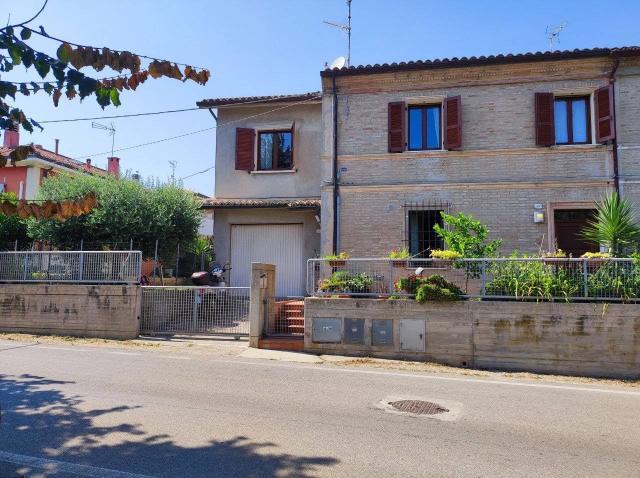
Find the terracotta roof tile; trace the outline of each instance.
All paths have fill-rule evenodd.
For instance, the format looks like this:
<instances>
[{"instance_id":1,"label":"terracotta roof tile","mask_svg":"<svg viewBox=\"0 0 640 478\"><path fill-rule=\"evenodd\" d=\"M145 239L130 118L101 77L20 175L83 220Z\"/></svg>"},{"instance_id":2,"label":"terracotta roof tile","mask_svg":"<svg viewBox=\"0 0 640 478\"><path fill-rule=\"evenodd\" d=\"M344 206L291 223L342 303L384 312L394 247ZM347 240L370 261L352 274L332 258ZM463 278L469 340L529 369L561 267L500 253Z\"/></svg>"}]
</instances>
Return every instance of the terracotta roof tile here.
<instances>
[{"instance_id":1,"label":"terracotta roof tile","mask_svg":"<svg viewBox=\"0 0 640 478\"><path fill-rule=\"evenodd\" d=\"M196 105L202 108L206 108L238 104L261 103L275 103L294 102L317 99L320 100L322 95L320 91L306 93L296 94L262 96L236 97L204 99L196 103Z\"/></svg>"},{"instance_id":2,"label":"terracotta roof tile","mask_svg":"<svg viewBox=\"0 0 640 478\"><path fill-rule=\"evenodd\" d=\"M218 208L222 209L229 208L278 208L301 209L311 209L320 207L320 198L298 198L276 199L267 198L263 199L242 199L210 198L204 200L202 204L202 208Z\"/></svg>"},{"instance_id":3,"label":"terracotta roof tile","mask_svg":"<svg viewBox=\"0 0 640 478\"><path fill-rule=\"evenodd\" d=\"M85 170L85 163L63 155L61 155L46 149L39 145L32 144L35 151L29 154L30 158L34 156L42 160L67 168L77 170ZM105 174L108 172L101 168L92 165L90 168L92 174ZM13 150L12 148L0 147L0 154L5 155L9 154Z\"/></svg>"},{"instance_id":4,"label":"terracotta roof tile","mask_svg":"<svg viewBox=\"0 0 640 478\"><path fill-rule=\"evenodd\" d=\"M616 58L628 56L640 56L640 45L615 48L598 48L548 51L542 52L532 52L516 54L503 54L484 56L458 57L437 59L353 66L323 70L320 75L327 78L333 75L342 76L412 70L492 65L501 64L534 62L599 57L609 57Z\"/></svg>"}]
</instances>

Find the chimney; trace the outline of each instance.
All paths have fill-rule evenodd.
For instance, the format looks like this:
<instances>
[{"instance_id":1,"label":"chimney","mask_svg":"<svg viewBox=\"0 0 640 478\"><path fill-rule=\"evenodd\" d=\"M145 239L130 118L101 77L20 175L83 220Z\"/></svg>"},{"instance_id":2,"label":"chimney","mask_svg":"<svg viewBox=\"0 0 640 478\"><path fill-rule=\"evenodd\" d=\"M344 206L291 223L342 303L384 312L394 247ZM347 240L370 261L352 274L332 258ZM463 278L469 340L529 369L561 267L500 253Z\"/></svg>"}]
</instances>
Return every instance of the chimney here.
<instances>
[{"instance_id":1,"label":"chimney","mask_svg":"<svg viewBox=\"0 0 640 478\"><path fill-rule=\"evenodd\" d=\"M13 149L19 146L19 131L17 128L15 131L11 130L5 130L4 137L4 144L3 142L4 147Z\"/></svg>"},{"instance_id":2,"label":"chimney","mask_svg":"<svg viewBox=\"0 0 640 478\"><path fill-rule=\"evenodd\" d=\"M55 153L58 154L59 152L59 139L56 138L54 141L55 141Z\"/></svg>"},{"instance_id":3,"label":"chimney","mask_svg":"<svg viewBox=\"0 0 640 478\"><path fill-rule=\"evenodd\" d=\"M87 158L84 167L85 171L90 172L91 170L91 159L89 158Z\"/></svg>"},{"instance_id":4,"label":"chimney","mask_svg":"<svg viewBox=\"0 0 640 478\"><path fill-rule=\"evenodd\" d=\"M120 175L120 173L119 162L120 158L116 157L108 157L108 164L107 171L111 174L113 174L117 179Z\"/></svg>"}]
</instances>

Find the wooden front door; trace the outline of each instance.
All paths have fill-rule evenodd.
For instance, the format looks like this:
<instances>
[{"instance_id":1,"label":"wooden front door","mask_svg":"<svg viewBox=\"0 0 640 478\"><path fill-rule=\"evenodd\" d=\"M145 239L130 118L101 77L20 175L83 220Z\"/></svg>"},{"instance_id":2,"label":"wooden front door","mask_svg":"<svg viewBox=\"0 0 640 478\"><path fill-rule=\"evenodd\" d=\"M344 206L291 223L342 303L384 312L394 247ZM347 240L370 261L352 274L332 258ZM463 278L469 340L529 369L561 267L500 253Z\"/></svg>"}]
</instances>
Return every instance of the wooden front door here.
<instances>
[{"instance_id":1,"label":"wooden front door","mask_svg":"<svg viewBox=\"0 0 640 478\"><path fill-rule=\"evenodd\" d=\"M595 210L591 209L556 209L554 212L554 223L555 229L556 247L575 257L579 257L586 252L597 252L599 248L598 244L583 239L581 235L583 230L587 225L587 220L591 219L595 214Z\"/></svg>"}]
</instances>

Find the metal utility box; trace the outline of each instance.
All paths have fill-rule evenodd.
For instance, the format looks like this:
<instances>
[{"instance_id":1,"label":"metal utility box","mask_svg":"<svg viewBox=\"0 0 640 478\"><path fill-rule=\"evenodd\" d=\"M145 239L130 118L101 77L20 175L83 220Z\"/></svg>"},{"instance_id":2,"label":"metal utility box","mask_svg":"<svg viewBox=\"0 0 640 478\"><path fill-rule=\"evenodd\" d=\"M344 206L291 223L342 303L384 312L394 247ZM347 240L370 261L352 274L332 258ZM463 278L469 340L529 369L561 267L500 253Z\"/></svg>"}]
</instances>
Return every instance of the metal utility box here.
<instances>
[{"instance_id":1,"label":"metal utility box","mask_svg":"<svg viewBox=\"0 0 640 478\"><path fill-rule=\"evenodd\" d=\"M364 333L365 319L350 319L344 318L344 342L347 344L364 344Z\"/></svg>"},{"instance_id":2,"label":"metal utility box","mask_svg":"<svg viewBox=\"0 0 640 478\"><path fill-rule=\"evenodd\" d=\"M312 341L318 343L341 343L341 320L337 318L314 318L312 321Z\"/></svg>"},{"instance_id":3,"label":"metal utility box","mask_svg":"<svg viewBox=\"0 0 640 478\"><path fill-rule=\"evenodd\" d=\"M372 319L372 345L376 345L380 346L385 345L393 345L393 320L387 319Z\"/></svg>"},{"instance_id":4,"label":"metal utility box","mask_svg":"<svg viewBox=\"0 0 640 478\"><path fill-rule=\"evenodd\" d=\"M400 349L404 351L423 352L425 351L425 320L419 319L401 319L399 328L400 338Z\"/></svg>"}]
</instances>

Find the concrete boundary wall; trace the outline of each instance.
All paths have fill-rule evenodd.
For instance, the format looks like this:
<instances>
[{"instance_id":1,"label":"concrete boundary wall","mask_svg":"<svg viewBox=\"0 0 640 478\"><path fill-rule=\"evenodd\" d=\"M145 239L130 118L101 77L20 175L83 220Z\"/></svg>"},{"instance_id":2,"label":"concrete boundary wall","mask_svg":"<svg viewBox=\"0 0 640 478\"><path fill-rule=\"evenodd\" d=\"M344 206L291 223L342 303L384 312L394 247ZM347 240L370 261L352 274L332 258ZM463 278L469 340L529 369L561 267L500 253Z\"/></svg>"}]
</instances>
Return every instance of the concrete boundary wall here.
<instances>
[{"instance_id":1,"label":"concrete boundary wall","mask_svg":"<svg viewBox=\"0 0 640 478\"><path fill-rule=\"evenodd\" d=\"M451 365L572 375L620 378L640 378L640 305L626 304L501 302L464 301L460 302L419 304L412 300L336 299L306 298L305 303L305 350L312 353L337 354L432 361ZM391 320L392 329L385 333L392 334L387 345L374 345L374 337L385 324L376 320ZM358 323L364 327L360 344L359 340ZM344 319L365 319L361 322L352 322Z\"/></svg>"},{"instance_id":2,"label":"concrete boundary wall","mask_svg":"<svg viewBox=\"0 0 640 478\"><path fill-rule=\"evenodd\" d=\"M117 339L132 339L138 336L141 295L139 286L113 285L26 284L0 284L0 332L10 332L63 335Z\"/></svg>"}]
</instances>

